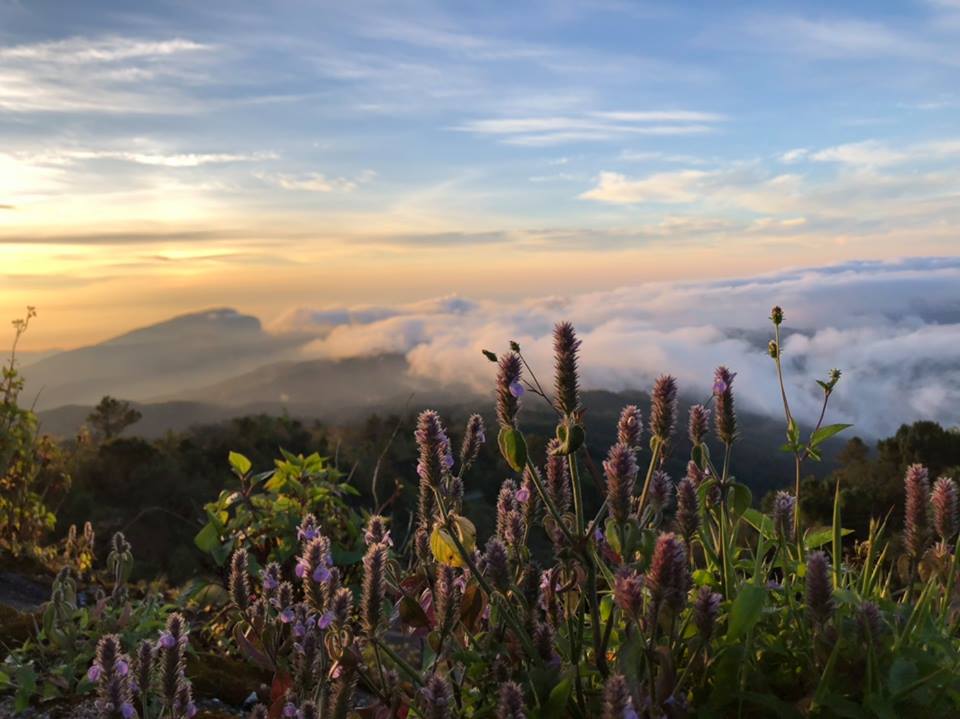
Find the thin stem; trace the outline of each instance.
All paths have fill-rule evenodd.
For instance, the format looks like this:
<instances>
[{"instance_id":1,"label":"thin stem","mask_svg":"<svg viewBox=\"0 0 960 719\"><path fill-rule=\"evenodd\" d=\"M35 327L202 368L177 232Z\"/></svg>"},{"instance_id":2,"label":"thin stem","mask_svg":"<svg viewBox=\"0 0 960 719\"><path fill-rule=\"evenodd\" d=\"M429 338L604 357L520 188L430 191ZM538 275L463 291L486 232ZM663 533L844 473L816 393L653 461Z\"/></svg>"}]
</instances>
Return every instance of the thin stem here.
<instances>
[{"instance_id":1,"label":"thin stem","mask_svg":"<svg viewBox=\"0 0 960 719\"><path fill-rule=\"evenodd\" d=\"M641 515L645 506L650 485L653 473L657 464L659 457L662 443L660 439L656 438L653 444L652 450L652 454L644 482L637 511L638 516Z\"/></svg>"}]
</instances>

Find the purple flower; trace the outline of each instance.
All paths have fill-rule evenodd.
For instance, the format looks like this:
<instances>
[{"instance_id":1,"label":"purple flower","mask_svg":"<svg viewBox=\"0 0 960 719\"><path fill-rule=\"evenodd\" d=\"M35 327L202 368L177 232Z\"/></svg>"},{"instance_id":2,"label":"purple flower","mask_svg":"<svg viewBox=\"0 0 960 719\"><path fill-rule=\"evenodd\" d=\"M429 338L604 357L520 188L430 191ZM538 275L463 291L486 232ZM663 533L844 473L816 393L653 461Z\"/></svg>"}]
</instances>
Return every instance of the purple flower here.
<instances>
[{"instance_id":1,"label":"purple flower","mask_svg":"<svg viewBox=\"0 0 960 719\"><path fill-rule=\"evenodd\" d=\"M283 711L283 716L288 717L295 717L297 713L297 707L292 703L287 702L284 706Z\"/></svg>"},{"instance_id":2,"label":"purple flower","mask_svg":"<svg viewBox=\"0 0 960 719\"><path fill-rule=\"evenodd\" d=\"M125 676L129 673L129 666L128 662L120 658L116 663L116 670L118 675L122 677Z\"/></svg>"},{"instance_id":3,"label":"purple flower","mask_svg":"<svg viewBox=\"0 0 960 719\"><path fill-rule=\"evenodd\" d=\"M510 393L513 397L518 398L525 394L525 389L519 381L515 381L509 384L509 389Z\"/></svg>"},{"instance_id":4,"label":"purple flower","mask_svg":"<svg viewBox=\"0 0 960 719\"><path fill-rule=\"evenodd\" d=\"M268 591L276 590L279 585L277 580L271 573L263 572L262 578L263 588Z\"/></svg>"},{"instance_id":5,"label":"purple flower","mask_svg":"<svg viewBox=\"0 0 960 719\"><path fill-rule=\"evenodd\" d=\"M317 627L322 630L326 629L330 626L333 621L335 617L332 611L327 611L322 614L317 621Z\"/></svg>"},{"instance_id":6,"label":"purple flower","mask_svg":"<svg viewBox=\"0 0 960 719\"><path fill-rule=\"evenodd\" d=\"M727 391L728 386L726 382L721 379L717 379L713 386L713 393L716 395L722 394Z\"/></svg>"},{"instance_id":7,"label":"purple flower","mask_svg":"<svg viewBox=\"0 0 960 719\"><path fill-rule=\"evenodd\" d=\"M291 623L295 617L293 609L288 607L279 612L279 618L282 623L287 624Z\"/></svg>"},{"instance_id":8,"label":"purple flower","mask_svg":"<svg viewBox=\"0 0 960 719\"><path fill-rule=\"evenodd\" d=\"M311 575L314 582L321 583L328 581L330 579L331 575L329 568L324 564L319 564Z\"/></svg>"},{"instance_id":9,"label":"purple flower","mask_svg":"<svg viewBox=\"0 0 960 719\"><path fill-rule=\"evenodd\" d=\"M102 674L102 669L100 665L95 663L90 666L87 673L87 677L90 682L97 682Z\"/></svg>"},{"instance_id":10,"label":"purple flower","mask_svg":"<svg viewBox=\"0 0 960 719\"><path fill-rule=\"evenodd\" d=\"M301 579L304 578L309 568L307 563L301 560L296 566L295 571L296 576Z\"/></svg>"},{"instance_id":11,"label":"purple flower","mask_svg":"<svg viewBox=\"0 0 960 719\"><path fill-rule=\"evenodd\" d=\"M530 493L529 489L525 485L515 492L514 496L517 501L521 503L526 503L530 498Z\"/></svg>"},{"instance_id":12,"label":"purple flower","mask_svg":"<svg viewBox=\"0 0 960 719\"><path fill-rule=\"evenodd\" d=\"M603 531L602 531L599 526L594 529L593 535L595 540L598 544L604 542L605 538Z\"/></svg>"},{"instance_id":13,"label":"purple flower","mask_svg":"<svg viewBox=\"0 0 960 719\"><path fill-rule=\"evenodd\" d=\"M305 628L303 624L298 622L293 625L292 630L293 636L297 638L302 638L305 634Z\"/></svg>"},{"instance_id":14,"label":"purple flower","mask_svg":"<svg viewBox=\"0 0 960 719\"><path fill-rule=\"evenodd\" d=\"M136 714L134 706L129 702L125 702L121 704L120 711L124 719L132 719Z\"/></svg>"},{"instance_id":15,"label":"purple flower","mask_svg":"<svg viewBox=\"0 0 960 719\"><path fill-rule=\"evenodd\" d=\"M197 708L195 703L191 701L186 708L186 715L188 719L192 719L197 713Z\"/></svg>"},{"instance_id":16,"label":"purple flower","mask_svg":"<svg viewBox=\"0 0 960 719\"><path fill-rule=\"evenodd\" d=\"M176 640L171 633L167 632L163 632L160 637L158 643L160 647L167 649L173 648L176 644Z\"/></svg>"}]
</instances>

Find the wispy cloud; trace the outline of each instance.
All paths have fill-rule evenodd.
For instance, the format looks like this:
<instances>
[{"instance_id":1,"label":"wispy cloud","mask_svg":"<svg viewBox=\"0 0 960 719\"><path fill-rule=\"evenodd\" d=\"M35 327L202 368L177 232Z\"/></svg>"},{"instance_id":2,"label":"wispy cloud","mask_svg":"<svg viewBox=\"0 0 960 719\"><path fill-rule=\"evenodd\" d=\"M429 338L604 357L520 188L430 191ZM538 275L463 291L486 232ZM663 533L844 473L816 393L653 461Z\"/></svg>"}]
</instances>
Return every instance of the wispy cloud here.
<instances>
[{"instance_id":1,"label":"wispy cloud","mask_svg":"<svg viewBox=\"0 0 960 719\"><path fill-rule=\"evenodd\" d=\"M504 144L538 146L556 145L584 141L608 141L630 136L660 136L702 134L715 131L718 123L727 118L715 113L680 110L661 110L657 111L603 111L585 112L578 115L492 118L473 120L454 127L453 129L477 135L489 135L498 137Z\"/></svg>"},{"instance_id":2,"label":"wispy cloud","mask_svg":"<svg viewBox=\"0 0 960 719\"><path fill-rule=\"evenodd\" d=\"M319 172L307 172L298 174L276 173L257 173L257 177L264 181L286 190L294 191L327 193L334 192L351 192L355 190L361 185L371 181L377 176L373 170L366 170L354 178L338 177L329 177Z\"/></svg>"},{"instance_id":3,"label":"wispy cloud","mask_svg":"<svg viewBox=\"0 0 960 719\"><path fill-rule=\"evenodd\" d=\"M100 38L76 37L60 41L13 45L0 47L0 110L20 113L39 112L125 113L134 114L151 113L174 114L188 112L197 106L197 101L183 93L180 87L188 77L196 79L198 58L213 56L213 46L179 38L156 40L113 36Z\"/></svg>"}]
</instances>

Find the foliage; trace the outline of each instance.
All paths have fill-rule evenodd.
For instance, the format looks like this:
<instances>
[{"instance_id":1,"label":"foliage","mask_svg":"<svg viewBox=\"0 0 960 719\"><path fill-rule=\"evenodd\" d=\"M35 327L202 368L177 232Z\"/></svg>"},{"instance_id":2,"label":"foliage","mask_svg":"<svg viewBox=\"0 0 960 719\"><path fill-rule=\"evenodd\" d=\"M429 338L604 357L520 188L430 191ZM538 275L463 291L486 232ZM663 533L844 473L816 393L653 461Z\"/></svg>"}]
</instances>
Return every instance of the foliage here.
<instances>
[{"instance_id":1,"label":"foliage","mask_svg":"<svg viewBox=\"0 0 960 719\"><path fill-rule=\"evenodd\" d=\"M9 360L2 368L0 379L0 548L6 549L15 556L34 551L43 535L55 527L56 518L47 503L56 495L66 490L70 480L66 471L64 457L57 444L50 437L38 436L37 419L34 412L20 407L19 396L24 384L16 363L16 352L18 343L37 311L29 306L25 317L13 321L15 333Z\"/></svg>"},{"instance_id":2,"label":"foliage","mask_svg":"<svg viewBox=\"0 0 960 719\"><path fill-rule=\"evenodd\" d=\"M116 399L110 396L104 396L87 419L98 437L104 440L109 440L120 434L127 428L137 423L142 417L142 413L125 401Z\"/></svg>"},{"instance_id":3,"label":"foliage","mask_svg":"<svg viewBox=\"0 0 960 719\"><path fill-rule=\"evenodd\" d=\"M342 546L351 544L356 535L356 522L351 522L352 513L344 500L344 496L356 494L356 490L343 479L343 474L317 453L294 455L281 449L282 459L275 460L274 469L256 474L252 473L252 461L238 452L229 453L229 463L239 485L238 489L221 491L217 500L204 505L207 522L194 539L197 547L211 556L218 566L222 566L233 551L242 548L265 561L286 561L297 551L297 530L304 515L310 513L322 516L330 534Z\"/></svg>"},{"instance_id":4,"label":"foliage","mask_svg":"<svg viewBox=\"0 0 960 719\"><path fill-rule=\"evenodd\" d=\"M654 385L646 424L637 406L624 408L601 467L593 461L578 381L579 342L570 324L556 327L554 392L548 393L514 341L505 354L483 353L497 365L497 442L488 442L480 416L471 416L458 453L438 412L421 412L416 425L416 510L405 533L398 518L370 514L363 529L346 501L356 490L321 454L283 454L272 471L256 474L251 459L233 452L228 459L237 484L205 506L206 522L195 542L224 567L227 604L206 626L228 628L218 640L273 677L253 717L458 717L659 719L747 717L950 717L960 715L960 572L957 565L960 491L948 476L932 484L917 447L932 451L937 473L950 471L951 444L930 428L909 429L872 461L862 442L849 442L827 502L819 485L801 479L805 460L817 460L827 439L846 427L823 422L840 373L820 382L824 412L805 438L782 393L795 490L777 492L764 512L754 506L752 490L736 474L743 428L734 409L734 372L718 367L708 403L691 407L686 439L680 438L676 379L662 375ZM849 528L844 502L854 502L852 476L875 461L898 474L897 514L903 507L904 543L887 511L869 520L863 533ZM508 476L500 486L489 532L476 515L474 478L492 471ZM553 438L537 437L525 427L531 402L543 402L555 420ZM779 340L782 312L777 308L771 353L782 381ZM56 616L70 589L61 588L47 612ZM481 467L495 446L501 456L494 470ZM100 643L113 641L113 626L97 626ZM362 562L346 551L363 534ZM111 570L121 579L129 564L114 560ZM136 643L119 638L117 646L130 653ZM156 713L161 704L147 702L140 710ZM677 482L668 473L679 465L684 475ZM824 505L812 522L811 502ZM178 716L169 698L161 710ZM387 499L375 511L399 507Z\"/></svg>"},{"instance_id":5,"label":"foliage","mask_svg":"<svg viewBox=\"0 0 960 719\"><path fill-rule=\"evenodd\" d=\"M94 574L92 585L81 586L73 569L65 565L54 579L50 600L42 609L37 635L9 654L0 667L0 690L7 684L14 693L17 712L26 708L31 701L45 701L92 692L95 684L87 676L99 639L106 634L116 634L124 645L131 648L163 627L166 615L174 608L157 590L136 597L127 583L133 563L130 546L120 534L113 536L105 569Z\"/></svg>"}]
</instances>

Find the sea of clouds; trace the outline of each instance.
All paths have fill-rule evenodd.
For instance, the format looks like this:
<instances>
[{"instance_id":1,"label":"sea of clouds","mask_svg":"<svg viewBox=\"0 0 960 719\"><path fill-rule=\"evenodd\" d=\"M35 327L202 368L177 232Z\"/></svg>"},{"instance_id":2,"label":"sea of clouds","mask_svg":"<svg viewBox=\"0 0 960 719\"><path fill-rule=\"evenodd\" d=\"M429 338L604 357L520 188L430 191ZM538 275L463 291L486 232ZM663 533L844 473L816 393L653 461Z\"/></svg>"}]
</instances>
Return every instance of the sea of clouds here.
<instances>
[{"instance_id":1,"label":"sea of clouds","mask_svg":"<svg viewBox=\"0 0 960 719\"><path fill-rule=\"evenodd\" d=\"M901 423L931 418L950 426L960 424L960 258L920 258L886 262L854 262L773 273L750 278L696 282L650 283L571 296L538 297L519 301L473 301L455 296L398 306L321 310L299 308L278 319L273 330L316 333L303 351L311 357L346 358L390 352L405 353L412 374L452 384L464 382L480 391L491 387L495 368L481 356L481 349L505 350L509 339L519 342L527 359L548 379L551 372L551 328L557 320L571 320L582 339L582 375L584 387L627 391L648 388L658 373L675 374L686 397L708 398L714 368L722 363L738 373L734 387L741 406L774 416L783 413L773 364L766 350L773 331L768 318L772 305L781 305L785 311L784 367L793 411L802 421L815 422L822 394L815 381L835 367L844 371L827 421L855 423L857 434L874 437L892 434Z\"/></svg>"}]
</instances>

